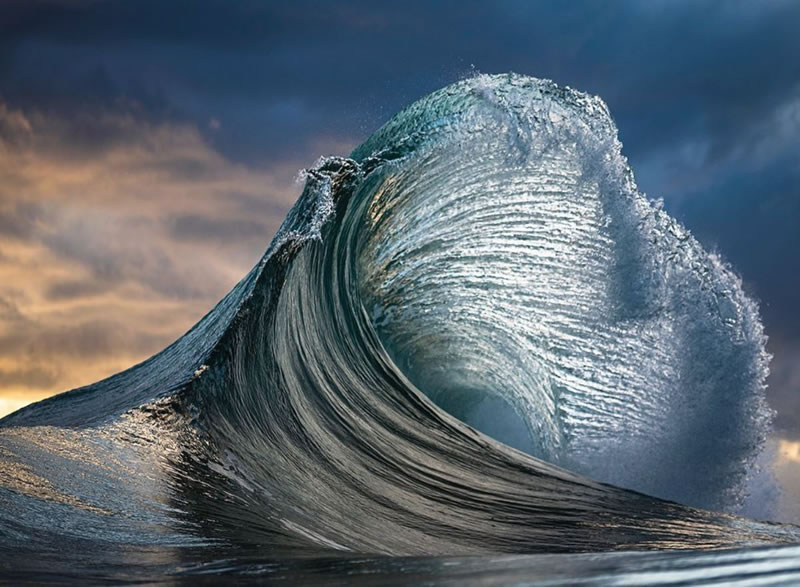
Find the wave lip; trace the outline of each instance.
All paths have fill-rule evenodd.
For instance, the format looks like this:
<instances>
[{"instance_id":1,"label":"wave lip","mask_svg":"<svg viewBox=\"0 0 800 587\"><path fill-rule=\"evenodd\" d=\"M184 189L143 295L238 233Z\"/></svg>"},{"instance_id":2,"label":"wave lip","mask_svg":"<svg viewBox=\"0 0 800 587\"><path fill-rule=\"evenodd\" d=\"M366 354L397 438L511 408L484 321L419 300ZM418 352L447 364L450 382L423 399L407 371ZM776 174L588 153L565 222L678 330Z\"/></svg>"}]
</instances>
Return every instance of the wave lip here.
<instances>
[{"instance_id":1,"label":"wave lip","mask_svg":"<svg viewBox=\"0 0 800 587\"><path fill-rule=\"evenodd\" d=\"M113 544L106 572L122 559L170 573L190 565L239 568L255 556L452 555L737 547L797 541L793 527L763 524L649 497L630 488L717 510L737 507L770 418L762 397L767 360L757 309L729 268L699 246L690 234L638 192L603 101L547 81L506 74L471 78L434 93L394 117L347 158L326 158L306 172L303 192L261 261L196 327L156 357L107 380L25 408L0 422L0 526L10 530L0 550L17 558L75 566L77 554ZM495 435L526 452L492 440L468 424Z\"/></svg>"},{"instance_id":2,"label":"wave lip","mask_svg":"<svg viewBox=\"0 0 800 587\"><path fill-rule=\"evenodd\" d=\"M507 437L528 453L600 480L697 506L733 510L742 503L748 473L763 443L770 416L763 395L768 359L756 304L744 294L739 278L714 255L705 252L689 232L638 191L607 109L601 100L548 82L513 76L480 76L431 95L398 116L356 152L356 156L413 141L403 162L379 170L380 176L359 197L363 206L345 221L366 225L359 253L363 300L387 350L413 383L442 407L479 427L502 434L510 415L521 423Z\"/></svg>"}]
</instances>

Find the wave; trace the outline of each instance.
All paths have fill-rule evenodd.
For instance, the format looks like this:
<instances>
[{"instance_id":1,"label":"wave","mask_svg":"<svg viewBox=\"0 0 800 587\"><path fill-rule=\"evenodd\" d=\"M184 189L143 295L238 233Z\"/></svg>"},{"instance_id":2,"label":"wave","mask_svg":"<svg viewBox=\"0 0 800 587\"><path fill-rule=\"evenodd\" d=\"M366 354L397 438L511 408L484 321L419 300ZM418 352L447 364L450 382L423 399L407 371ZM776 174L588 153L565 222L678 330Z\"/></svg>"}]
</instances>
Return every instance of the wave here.
<instances>
[{"instance_id":1,"label":"wave","mask_svg":"<svg viewBox=\"0 0 800 587\"><path fill-rule=\"evenodd\" d=\"M771 418L763 396L769 360L757 308L732 270L637 189L606 106L600 99L542 80L513 75L480 75L437 91L401 112L347 157L326 157L304 172L305 188L263 258L237 286L185 336L151 359L104 381L26 407L0 421L0 548L6 573L42 568L43 561L65 573L151 573L275 571L267 560L325 559L338 572L360 568L353 556L382 555L413 557L662 550L732 548L796 543L798 529L731 516L744 502ZM434 577L463 559L400 559ZM551 558L513 559L539 577ZM569 555L576 569L595 569L583 555ZM292 563L293 578L307 576L309 563ZM377 566L409 580L388 558ZM759 549L745 550L738 560L759 560ZM637 568L645 559L631 555L622 566ZM723 559L711 557L698 564L705 569ZM497 558L481 563L490 573Z\"/></svg>"}]
</instances>

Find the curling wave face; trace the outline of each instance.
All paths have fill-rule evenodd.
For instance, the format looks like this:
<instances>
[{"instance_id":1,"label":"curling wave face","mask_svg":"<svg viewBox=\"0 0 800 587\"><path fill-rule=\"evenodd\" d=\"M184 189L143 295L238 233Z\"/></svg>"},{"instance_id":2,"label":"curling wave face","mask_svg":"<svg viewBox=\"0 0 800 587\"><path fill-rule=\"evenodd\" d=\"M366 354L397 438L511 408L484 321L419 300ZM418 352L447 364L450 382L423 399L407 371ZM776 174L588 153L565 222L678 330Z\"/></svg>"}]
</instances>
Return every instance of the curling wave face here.
<instances>
[{"instance_id":1,"label":"curling wave face","mask_svg":"<svg viewBox=\"0 0 800 587\"><path fill-rule=\"evenodd\" d=\"M720 509L734 506L742 497L742 484L755 450L763 441L767 412L762 393L766 372L765 341L755 305L743 294L740 281L713 256L703 251L689 233L637 191L603 102L551 84L499 78L482 80L428 97L390 124L355 154L361 157L405 136L413 137L413 154L378 171L379 179L357 192L358 203L346 218L364 232L358 246L363 302L392 358L416 386L447 411L533 455L598 479L692 505ZM510 415L523 424L509 430Z\"/></svg>"},{"instance_id":2,"label":"curling wave face","mask_svg":"<svg viewBox=\"0 0 800 587\"><path fill-rule=\"evenodd\" d=\"M80 574L100 565L105 576L136 567L143 573L252 570L253 560L334 555L453 555L737 547L797 541L796 530L689 507L735 512L745 497L746 484L770 418L762 396L768 361L756 305L744 295L738 278L670 217L638 192L603 102L546 81L510 75L476 77L435 92L396 116L347 158L325 158L307 172L304 191L262 260L228 296L184 337L150 360L105 381L25 408L0 423L0 554L16 557L0 569L28 571L45 561ZM439 576L444 560L430 559L415 571ZM84 555L97 541L104 543L104 555ZM518 563L541 569L545 558Z\"/></svg>"}]
</instances>

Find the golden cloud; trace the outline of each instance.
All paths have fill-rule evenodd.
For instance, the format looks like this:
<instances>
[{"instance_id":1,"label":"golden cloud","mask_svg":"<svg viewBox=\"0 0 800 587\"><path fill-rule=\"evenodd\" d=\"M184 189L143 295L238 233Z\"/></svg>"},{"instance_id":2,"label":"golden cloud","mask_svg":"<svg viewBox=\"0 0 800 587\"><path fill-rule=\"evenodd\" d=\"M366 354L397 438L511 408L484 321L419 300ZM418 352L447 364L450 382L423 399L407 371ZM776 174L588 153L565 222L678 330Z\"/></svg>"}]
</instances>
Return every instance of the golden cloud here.
<instances>
[{"instance_id":1,"label":"golden cloud","mask_svg":"<svg viewBox=\"0 0 800 587\"><path fill-rule=\"evenodd\" d=\"M777 459L777 464L781 465L792 464L800 464L800 441L792 441L784 439L780 439L778 444Z\"/></svg>"},{"instance_id":2,"label":"golden cloud","mask_svg":"<svg viewBox=\"0 0 800 587\"><path fill-rule=\"evenodd\" d=\"M293 180L304 161L259 170L232 162L213 149L195 126L183 123L156 123L141 121L128 114L101 114L86 123L100 138L75 146L82 122L69 122L38 112L24 112L0 103L0 416L45 396L96 381L146 358L182 334L237 282L261 256L300 189Z\"/></svg>"}]
</instances>

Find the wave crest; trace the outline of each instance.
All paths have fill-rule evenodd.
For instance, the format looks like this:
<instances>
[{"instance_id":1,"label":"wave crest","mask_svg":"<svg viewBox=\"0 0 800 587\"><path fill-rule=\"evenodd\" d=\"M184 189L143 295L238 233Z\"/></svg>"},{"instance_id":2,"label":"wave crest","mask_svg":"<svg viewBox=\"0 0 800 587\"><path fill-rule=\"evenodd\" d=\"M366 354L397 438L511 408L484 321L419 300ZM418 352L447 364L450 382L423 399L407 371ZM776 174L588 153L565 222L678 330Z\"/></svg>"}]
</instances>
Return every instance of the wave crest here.
<instances>
[{"instance_id":1,"label":"wave crest","mask_svg":"<svg viewBox=\"0 0 800 587\"><path fill-rule=\"evenodd\" d=\"M665 548L708 548L794 541L795 530L703 511L607 485L601 481L719 510L735 508L770 418L762 397L768 359L755 303L745 296L737 276L664 212L637 191L603 101L546 81L510 75L478 76L436 92L397 115L347 158L326 158L306 172L303 192L262 260L196 327L157 356L109 379L26 408L4 419L0 428L0 498L9 496L0 523L14 529L13 540L0 539L0 551L42 558L40 536L58 536L60 564L95 540L118 546L108 563L135 547L147 566L154 547L177 560L238 560L266 550L272 557L329 555L339 552L404 555L562 552ZM531 454L525 454L488 438L469 424Z\"/></svg>"},{"instance_id":2,"label":"wave crest","mask_svg":"<svg viewBox=\"0 0 800 587\"><path fill-rule=\"evenodd\" d=\"M741 503L743 482L763 441L770 414L762 397L768 361L756 305L744 295L739 279L715 255L706 253L686 230L638 192L607 109L599 99L541 81L517 77L479 76L426 98L378 132L379 142L368 147L380 152L413 136L415 146L399 161L382 167L356 198L362 201L345 221L363 224L358 251L362 298L387 350L413 383L444 409L529 453L600 480L701 507L733 508Z\"/></svg>"}]
</instances>

